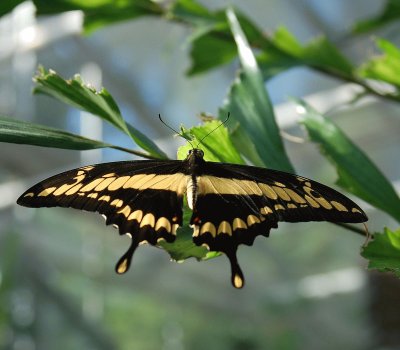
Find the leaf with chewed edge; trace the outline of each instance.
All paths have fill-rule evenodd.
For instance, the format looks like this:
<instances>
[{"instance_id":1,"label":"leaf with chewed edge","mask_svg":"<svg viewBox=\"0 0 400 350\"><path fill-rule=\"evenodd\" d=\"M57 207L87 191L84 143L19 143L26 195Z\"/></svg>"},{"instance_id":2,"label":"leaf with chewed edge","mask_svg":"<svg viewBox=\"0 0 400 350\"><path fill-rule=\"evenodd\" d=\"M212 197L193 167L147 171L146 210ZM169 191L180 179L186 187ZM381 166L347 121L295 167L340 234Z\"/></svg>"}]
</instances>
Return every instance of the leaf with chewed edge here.
<instances>
[{"instance_id":1,"label":"leaf with chewed edge","mask_svg":"<svg viewBox=\"0 0 400 350\"><path fill-rule=\"evenodd\" d=\"M99 92L93 87L84 83L78 74L73 79L66 80L59 76L56 72L39 67L38 73L34 78L36 85L34 92L49 95L65 103L92 114L99 117L108 122L131 137L136 144L155 158L165 159L168 157L158 147L153 141L124 120L115 101L106 89L102 88Z\"/></svg>"},{"instance_id":2,"label":"leaf with chewed edge","mask_svg":"<svg viewBox=\"0 0 400 350\"><path fill-rule=\"evenodd\" d=\"M376 269L383 272L393 272L396 276L400 278L400 229L393 231L385 227L383 233L376 233L373 240L369 242L367 246L363 248L361 255L365 258L369 260L368 269Z\"/></svg>"}]
</instances>

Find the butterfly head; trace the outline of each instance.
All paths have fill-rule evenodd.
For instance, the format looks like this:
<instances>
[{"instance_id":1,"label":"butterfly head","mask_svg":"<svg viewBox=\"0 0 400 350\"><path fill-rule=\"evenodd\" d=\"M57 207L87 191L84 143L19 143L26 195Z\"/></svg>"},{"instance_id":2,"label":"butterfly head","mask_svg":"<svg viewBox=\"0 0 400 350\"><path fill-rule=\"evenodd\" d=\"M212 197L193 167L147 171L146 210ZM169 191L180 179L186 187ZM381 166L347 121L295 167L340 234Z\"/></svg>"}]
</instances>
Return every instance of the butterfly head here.
<instances>
[{"instance_id":1,"label":"butterfly head","mask_svg":"<svg viewBox=\"0 0 400 350\"><path fill-rule=\"evenodd\" d=\"M204 156L204 151L198 148L193 148L188 151L187 158L185 159L189 160L192 159L196 161L203 160Z\"/></svg>"}]
</instances>

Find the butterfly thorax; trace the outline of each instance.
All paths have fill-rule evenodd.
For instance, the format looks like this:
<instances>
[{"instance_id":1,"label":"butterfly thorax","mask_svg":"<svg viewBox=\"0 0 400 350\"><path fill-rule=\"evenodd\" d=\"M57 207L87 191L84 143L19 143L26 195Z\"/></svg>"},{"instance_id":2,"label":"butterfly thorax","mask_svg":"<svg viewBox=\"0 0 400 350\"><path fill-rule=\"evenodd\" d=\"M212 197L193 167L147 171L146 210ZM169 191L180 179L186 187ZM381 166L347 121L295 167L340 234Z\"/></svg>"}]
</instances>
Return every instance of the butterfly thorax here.
<instances>
[{"instance_id":1,"label":"butterfly thorax","mask_svg":"<svg viewBox=\"0 0 400 350\"><path fill-rule=\"evenodd\" d=\"M204 152L200 149L195 149L189 150L187 157L184 162L186 162L187 166L187 171L190 177L187 183L187 188L186 192L188 207L193 210L195 206L197 200L198 190L197 176L200 176L202 167L205 163L204 158Z\"/></svg>"}]
</instances>

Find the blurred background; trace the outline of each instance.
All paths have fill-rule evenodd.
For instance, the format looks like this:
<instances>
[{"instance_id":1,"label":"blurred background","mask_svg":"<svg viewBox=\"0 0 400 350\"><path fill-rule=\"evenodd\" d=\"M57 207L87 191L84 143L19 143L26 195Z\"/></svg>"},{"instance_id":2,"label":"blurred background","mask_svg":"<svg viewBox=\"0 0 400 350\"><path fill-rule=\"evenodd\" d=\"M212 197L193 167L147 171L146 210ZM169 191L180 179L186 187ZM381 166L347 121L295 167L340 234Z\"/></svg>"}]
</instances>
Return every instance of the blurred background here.
<instances>
[{"instance_id":1,"label":"blurred background","mask_svg":"<svg viewBox=\"0 0 400 350\"><path fill-rule=\"evenodd\" d=\"M118 236L112 228L104 226L101 216L67 209L29 209L16 206L15 200L27 187L53 174L84 164L127 159L132 159L127 154L110 150L80 152L1 143L0 149L0 348L20 350L49 349L324 349L400 349L398 312L400 308L399 283L389 276L370 274L365 271L366 263L359 255L362 237L326 223L281 224L268 239L259 237L253 247L240 247L239 256L247 281L246 288L238 291L231 288L229 265L224 257L201 263L190 259L181 264L169 262L169 256L162 250L146 246L139 248L128 275L118 276L114 273L114 265L128 244L128 238ZM130 140L95 118L45 96L32 96L32 78L39 64L54 70L67 79L79 72L85 81L98 88L104 86L114 96L125 118L144 133L152 137L169 156L174 157L181 140L173 138L170 131L157 120L159 112L170 125L178 128L181 123L188 127L198 124L201 111L216 115L238 68L237 62L192 78L184 76L189 66L189 28L157 18L144 18L108 26L87 36L81 35L82 14L76 11L54 16L35 18L35 6L28 0L0 19L0 114L59 128L134 149ZM267 32L283 24L303 42L324 33L354 62L360 62L375 49L370 35L348 36L350 26L356 21L376 14L385 5L385 1L363 0L344 1L288 0L237 0L232 2ZM368 97L357 104L333 112L333 118L399 188L400 168L397 161L400 142L399 106ZM359 92L358 88L304 68L295 68L274 78L266 83L281 126L288 133L304 136L298 125L295 106L287 102L288 96L303 97L322 113L348 101ZM287 142L286 147L298 173L332 185L336 177L334 169L322 159L314 145ZM370 218L370 232L395 223L389 217L360 202ZM399 24L394 23L377 34L398 44L400 40ZM225 6L228 1L202 0L202 4L213 10Z\"/></svg>"}]
</instances>

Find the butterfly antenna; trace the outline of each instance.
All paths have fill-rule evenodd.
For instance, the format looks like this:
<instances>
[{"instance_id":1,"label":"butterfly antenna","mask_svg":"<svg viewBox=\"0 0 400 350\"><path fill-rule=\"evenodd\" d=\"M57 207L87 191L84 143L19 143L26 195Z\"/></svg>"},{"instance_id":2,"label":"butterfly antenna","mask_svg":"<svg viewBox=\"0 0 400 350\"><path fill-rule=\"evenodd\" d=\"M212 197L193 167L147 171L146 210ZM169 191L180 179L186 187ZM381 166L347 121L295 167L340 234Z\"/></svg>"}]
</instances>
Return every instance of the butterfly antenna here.
<instances>
[{"instance_id":1,"label":"butterfly antenna","mask_svg":"<svg viewBox=\"0 0 400 350\"><path fill-rule=\"evenodd\" d=\"M176 130L164 122L164 121L161 116L161 114L159 114L159 120L168 128L173 131L177 134L180 135L180 133Z\"/></svg>"},{"instance_id":2,"label":"butterfly antenna","mask_svg":"<svg viewBox=\"0 0 400 350\"><path fill-rule=\"evenodd\" d=\"M193 145L190 140L186 137L182 135L183 134L179 132L164 122L161 116L161 114L157 115L159 116L159 120L168 128L173 131L178 135L183 138L187 141L188 141L192 148L194 148Z\"/></svg>"},{"instance_id":3,"label":"butterfly antenna","mask_svg":"<svg viewBox=\"0 0 400 350\"><path fill-rule=\"evenodd\" d=\"M225 124L226 124L230 117L230 112L228 112L227 118L222 122L215 128L212 130L207 134L200 140L199 141L197 145L198 148L198 145L202 143L203 140L215 131L220 127Z\"/></svg>"}]
</instances>

